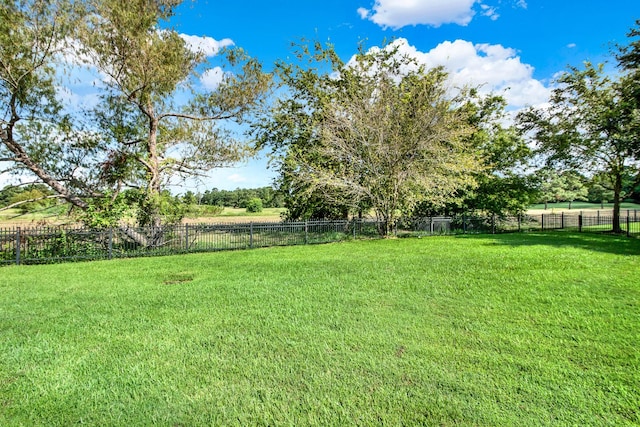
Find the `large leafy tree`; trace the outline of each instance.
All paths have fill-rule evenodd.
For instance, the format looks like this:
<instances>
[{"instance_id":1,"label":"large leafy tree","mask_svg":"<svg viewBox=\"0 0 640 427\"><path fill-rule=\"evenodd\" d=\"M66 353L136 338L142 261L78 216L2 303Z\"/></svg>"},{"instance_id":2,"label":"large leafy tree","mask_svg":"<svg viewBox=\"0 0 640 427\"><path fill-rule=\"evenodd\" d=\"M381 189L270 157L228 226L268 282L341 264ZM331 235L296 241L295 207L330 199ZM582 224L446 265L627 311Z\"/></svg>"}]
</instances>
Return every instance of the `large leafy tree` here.
<instances>
[{"instance_id":1,"label":"large leafy tree","mask_svg":"<svg viewBox=\"0 0 640 427\"><path fill-rule=\"evenodd\" d=\"M231 120L239 122L260 102L269 85L269 76L262 72L260 64L237 50L229 52L220 83L214 90L205 90L198 80L209 68L205 55L190 48L174 29L159 29L160 24L171 16L178 2L171 0L139 0L124 2L112 0L94 0L75 3L71 0L0 0L0 96L2 103L0 160L7 163L12 173L24 173L45 184L69 202L94 218L102 212L114 211L114 205L134 201L139 205L140 224L160 225L168 201L162 189L173 175L196 176L218 166L227 165L247 155L246 145L234 139L221 123ZM102 103L92 114L89 124L80 127L80 117L66 109L59 96L61 70L80 61L98 71L101 77ZM141 196L120 198L119 193L125 188L139 188ZM136 236L140 243L149 244L140 236Z\"/></svg>"},{"instance_id":2,"label":"large leafy tree","mask_svg":"<svg viewBox=\"0 0 640 427\"><path fill-rule=\"evenodd\" d=\"M469 192L462 200L461 209L504 215L508 214L517 215L522 214L531 203L537 192L533 178L525 173L532 155L532 151L517 130L512 126L505 126L506 118L506 100L500 96L491 95L478 97L469 101L467 107L470 111L470 123L474 130L470 139L480 156L483 168L476 176L478 187Z\"/></svg>"},{"instance_id":3,"label":"large leafy tree","mask_svg":"<svg viewBox=\"0 0 640 427\"><path fill-rule=\"evenodd\" d=\"M484 214L489 213L502 216L522 214L537 195L537 184L535 178L526 172L532 156L532 151L517 130L511 125L507 126L506 101L502 96L480 94L475 90L471 90L463 107L466 111L469 127L473 130L468 137L469 148L476 152L482 167L474 173L473 177L477 183L476 187L464 188L457 193L457 197L451 198L445 205L428 200L421 202L412 213L413 217L457 214L471 212Z\"/></svg>"},{"instance_id":4,"label":"large leafy tree","mask_svg":"<svg viewBox=\"0 0 640 427\"><path fill-rule=\"evenodd\" d=\"M288 86L288 96L280 100L270 120L261 129L266 129L265 138L285 153L282 162L285 178L297 192L334 206L344 206L355 212L369 206L383 225L380 234L388 234L399 215L409 212L422 200L429 199L436 203L446 203L460 188L475 185L472 173L481 168L477 156L467 137L471 132L466 110L461 107L461 97L449 94L446 73L442 68L427 69L399 52L394 44L367 52L361 51L347 64L343 63L331 49L316 44L311 52L302 51L314 60L326 60L324 73L320 68L301 69L290 65L280 64L279 70Z\"/></svg>"},{"instance_id":5,"label":"large leafy tree","mask_svg":"<svg viewBox=\"0 0 640 427\"><path fill-rule=\"evenodd\" d=\"M268 147L272 153L271 167L275 167L279 171L275 184L283 198L286 209L285 220L300 220L313 218L332 219L346 218L349 214L350 204L340 192L319 191L315 185L301 178L302 157L306 164L315 163L319 166L329 167L330 160L311 150L323 142L317 125L322 119L321 100L331 95L327 86L329 70L340 68L343 64L331 49L324 50L321 45L315 44L313 54L306 45L297 47L295 58L303 64L280 61L276 64L275 73L279 77L280 91L287 93L275 101L275 105L254 123L253 132L260 148Z\"/></svg>"},{"instance_id":6,"label":"large leafy tree","mask_svg":"<svg viewBox=\"0 0 640 427\"><path fill-rule=\"evenodd\" d=\"M262 72L261 65L238 50L229 51L226 63L232 70L222 73L223 77L215 90L204 90L199 87L199 78L208 68L206 55L193 50L174 29L159 29L159 24L171 17L180 0L94 0L81 37L84 57L105 76L104 104L96 113L98 121L107 132L108 144L112 147L109 160L102 169L104 178L114 183L141 186L146 192L140 223L158 226L162 220L159 198L169 178L177 174L184 176L200 175L213 168L230 165L245 157L249 152L246 145L233 138L231 133L221 123L229 121L241 122L252 108L260 103L269 86L270 77Z\"/></svg>"},{"instance_id":7,"label":"large leafy tree","mask_svg":"<svg viewBox=\"0 0 640 427\"><path fill-rule=\"evenodd\" d=\"M623 178L626 170L638 167L638 133L639 117L631 92L636 89L628 76L612 77L605 73L603 67L586 63L583 69L572 67L557 79L557 86L553 91L547 108L530 108L519 115L518 121L523 130L530 133L540 152L545 155L550 166L565 167L591 175L598 172L606 174L613 190L613 230L620 233L620 205L623 194Z\"/></svg>"}]
</instances>

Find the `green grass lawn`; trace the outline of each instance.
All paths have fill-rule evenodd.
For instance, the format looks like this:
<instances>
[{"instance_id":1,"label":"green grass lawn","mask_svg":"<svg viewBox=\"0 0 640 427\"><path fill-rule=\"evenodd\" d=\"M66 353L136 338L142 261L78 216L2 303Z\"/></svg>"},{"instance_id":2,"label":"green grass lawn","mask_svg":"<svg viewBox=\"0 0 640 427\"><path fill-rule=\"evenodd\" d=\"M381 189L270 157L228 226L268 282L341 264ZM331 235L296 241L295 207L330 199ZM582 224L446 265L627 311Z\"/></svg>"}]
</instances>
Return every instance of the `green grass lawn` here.
<instances>
[{"instance_id":1,"label":"green grass lawn","mask_svg":"<svg viewBox=\"0 0 640 427\"><path fill-rule=\"evenodd\" d=\"M609 236L535 233L489 236L468 236L344 242L337 244L58 265L3 267L0 271L0 425L158 425L175 426L208 425L524 425L639 425L640 417L640 240Z\"/></svg>"}]
</instances>

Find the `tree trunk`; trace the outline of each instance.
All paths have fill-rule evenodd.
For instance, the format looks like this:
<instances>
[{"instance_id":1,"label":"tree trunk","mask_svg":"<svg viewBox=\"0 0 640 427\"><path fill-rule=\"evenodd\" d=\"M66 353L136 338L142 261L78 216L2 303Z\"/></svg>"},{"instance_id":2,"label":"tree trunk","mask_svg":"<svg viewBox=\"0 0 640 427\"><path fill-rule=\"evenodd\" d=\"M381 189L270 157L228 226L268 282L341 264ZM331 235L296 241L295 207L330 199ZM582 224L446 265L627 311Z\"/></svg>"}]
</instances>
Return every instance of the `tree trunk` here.
<instances>
[{"instance_id":1,"label":"tree trunk","mask_svg":"<svg viewBox=\"0 0 640 427\"><path fill-rule=\"evenodd\" d=\"M68 202L81 209L88 209L88 204L82 199L74 194L55 178L50 175L35 162L30 157L20 144L14 142L13 137L13 128L9 127L5 132L3 140L4 144L16 157L16 162L23 165L39 178L48 186Z\"/></svg>"},{"instance_id":2,"label":"tree trunk","mask_svg":"<svg viewBox=\"0 0 640 427\"><path fill-rule=\"evenodd\" d=\"M162 188L160 176L160 160L158 152L158 145L157 140L159 123L157 117L155 117L152 105L148 105L149 117L148 151L149 159L149 178L147 196L149 199L148 208L151 210L147 213L149 220L149 225L151 228L151 235L148 236L147 247L158 247L163 245L164 241L164 235L162 213L160 210L160 199Z\"/></svg>"},{"instance_id":3,"label":"tree trunk","mask_svg":"<svg viewBox=\"0 0 640 427\"><path fill-rule=\"evenodd\" d=\"M622 190L622 172L616 172L614 179L614 195L613 218L613 233L622 233L622 230L620 222L620 210Z\"/></svg>"}]
</instances>

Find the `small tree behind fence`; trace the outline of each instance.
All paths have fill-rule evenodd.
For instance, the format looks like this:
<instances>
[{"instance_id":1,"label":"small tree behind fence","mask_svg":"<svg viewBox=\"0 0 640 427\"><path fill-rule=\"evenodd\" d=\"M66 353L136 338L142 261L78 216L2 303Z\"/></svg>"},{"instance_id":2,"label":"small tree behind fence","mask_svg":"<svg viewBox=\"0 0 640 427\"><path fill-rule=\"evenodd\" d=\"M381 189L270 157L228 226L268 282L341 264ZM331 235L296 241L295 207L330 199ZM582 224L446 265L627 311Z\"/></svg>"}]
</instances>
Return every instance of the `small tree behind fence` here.
<instances>
[{"instance_id":1,"label":"small tree behind fence","mask_svg":"<svg viewBox=\"0 0 640 427\"><path fill-rule=\"evenodd\" d=\"M379 237L380 224L374 221L353 220L349 221L315 221L268 223L194 224L169 226L158 229L121 229L117 228L97 229L73 227L19 228L0 229L0 265L52 263L67 261L92 260L245 249L264 247L327 243L351 239L374 238ZM394 231L399 236L450 234L479 234L549 230L573 230L583 232L610 232L613 226L613 216L596 214L592 216L556 214L544 214L535 216L501 217L493 215L463 215L452 217L435 217L404 219L396 224ZM640 216L637 211L628 211L626 217L622 217L622 227L627 235L640 235ZM133 232L156 237L152 245L144 246L129 236Z\"/></svg>"}]
</instances>

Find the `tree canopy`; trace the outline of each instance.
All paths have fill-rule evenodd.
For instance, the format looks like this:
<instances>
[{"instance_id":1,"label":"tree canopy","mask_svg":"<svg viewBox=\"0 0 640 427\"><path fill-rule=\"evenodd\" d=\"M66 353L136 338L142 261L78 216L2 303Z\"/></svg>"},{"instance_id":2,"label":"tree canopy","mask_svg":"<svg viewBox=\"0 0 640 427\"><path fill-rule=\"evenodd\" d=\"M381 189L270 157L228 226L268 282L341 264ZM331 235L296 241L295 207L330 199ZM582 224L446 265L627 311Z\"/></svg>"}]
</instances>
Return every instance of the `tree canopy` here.
<instances>
[{"instance_id":1,"label":"tree canopy","mask_svg":"<svg viewBox=\"0 0 640 427\"><path fill-rule=\"evenodd\" d=\"M529 134L537 146L539 153L545 156L548 164L555 167L575 170L592 175L598 172L606 174L613 192L614 212L613 226L615 232L620 232L620 204L623 194L623 177L631 168L637 173L640 162L639 154L640 118L637 100L634 94L638 91L637 81L632 74L622 74L618 76L611 76L605 73L603 65L597 66L587 62L583 68L571 67L556 80L557 87L553 91L547 108L530 108L520 114L518 118L521 129Z\"/></svg>"},{"instance_id":2,"label":"tree canopy","mask_svg":"<svg viewBox=\"0 0 640 427\"><path fill-rule=\"evenodd\" d=\"M263 142L269 142L276 153L281 154L282 183L292 191L355 211L369 206L385 226L381 233L386 234L399 216L410 211L421 201L426 199L442 204L454 197L460 189L476 185L472 174L481 168L477 153L468 138L472 131L467 111L463 106L466 93L464 89L456 94L449 90L447 74L442 68L427 69L408 56L403 56L393 44L366 52L361 51L348 63L343 63L331 48L316 44L311 51L302 49L301 56L311 60L317 67L307 68L280 63L277 70L288 90L287 96L279 100L270 116L257 130ZM324 73L320 71L322 66L329 67Z\"/></svg>"},{"instance_id":3,"label":"tree canopy","mask_svg":"<svg viewBox=\"0 0 640 427\"><path fill-rule=\"evenodd\" d=\"M222 61L223 77L217 87L205 89L198 79L211 68L205 53L195 50L172 28L160 28L160 24L170 17L180 0L94 0L75 3L71 0L1 0L0 9L0 95L2 103L0 160L10 162L11 172L22 172L45 184L78 208L85 210L102 205L108 208L124 188L138 188L144 196L136 199L139 203L139 224L160 225L163 190L172 176L198 176L213 168L232 164L251 153L250 147L234 135L226 123L241 122L262 102L270 84L270 76L262 71L261 64L238 49L230 49ZM87 66L100 77L98 87L102 101L85 122L65 109L58 92L60 72L65 66Z\"/></svg>"},{"instance_id":4,"label":"tree canopy","mask_svg":"<svg viewBox=\"0 0 640 427\"><path fill-rule=\"evenodd\" d=\"M176 174L189 176L200 175L213 168L232 165L249 154L248 146L235 139L220 122L232 121L241 122L251 109L257 107L269 87L269 76L262 71L261 64L238 50L228 51L227 62L231 69L215 89L205 90L198 86L200 74L206 69L207 59L202 52L194 51L175 30L157 28L158 23L169 18L180 1L172 0L135 0L124 2L117 0L94 0L81 35L82 52L99 71L108 77L105 81L104 102L95 113L109 137L106 143L112 147L109 160L102 166L103 177L111 182L129 186L139 184L147 193L142 224L149 223L159 225L161 217L156 205L167 180ZM177 101L181 98L187 98L182 104Z\"/></svg>"}]
</instances>

